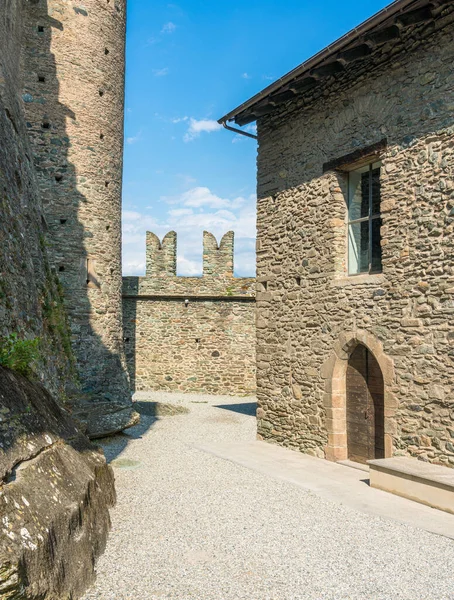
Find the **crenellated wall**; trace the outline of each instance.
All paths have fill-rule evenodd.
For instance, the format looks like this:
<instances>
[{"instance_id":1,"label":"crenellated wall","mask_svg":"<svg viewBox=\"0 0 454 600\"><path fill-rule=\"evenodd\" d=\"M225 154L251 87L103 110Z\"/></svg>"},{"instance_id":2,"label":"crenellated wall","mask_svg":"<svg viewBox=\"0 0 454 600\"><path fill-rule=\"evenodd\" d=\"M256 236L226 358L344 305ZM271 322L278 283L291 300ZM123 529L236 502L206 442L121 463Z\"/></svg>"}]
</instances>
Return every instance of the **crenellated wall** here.
<instances>
[{"instance_id":1,"label":"crenellated wall","mask_svg":"<svg viewBox=\"0 0 454 600\"><path fill-rule=\"evenodd\" d=\"M165 235L162 241L152 232L146 232L146 277L176 276L176 249L177 237L175 232L171 231Z\"/></svg>"},{"instance_id":2,"label":"crenellated wall","mask_svg":"<svg viewBox=\"0 0 454 600\"><path fill-rule=\"evenodd\" d=\"M196 392L219 394L252 394L255 390L255 278L235 278L233 273L234 255L234 235L232 231L224 235L219 245L211 233L203 232L203 277L181 277L176 274L177 234L170 231L161 242L154 233L148 232L146 238L146 277L123 277L123 306L124 334L127 362L133 390L158 390Z\"/></svg>"}]
</instances>

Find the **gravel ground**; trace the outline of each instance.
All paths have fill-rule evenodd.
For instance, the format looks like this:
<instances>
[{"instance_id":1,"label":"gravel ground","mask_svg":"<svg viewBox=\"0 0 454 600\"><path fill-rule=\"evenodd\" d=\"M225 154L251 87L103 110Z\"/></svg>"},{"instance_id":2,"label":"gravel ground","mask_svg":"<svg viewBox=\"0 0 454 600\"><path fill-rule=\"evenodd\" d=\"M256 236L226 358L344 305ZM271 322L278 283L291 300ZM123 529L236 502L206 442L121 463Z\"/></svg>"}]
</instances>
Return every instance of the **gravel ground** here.
<instances>
[{"instance_id":1,"label":"gravel ground","mask_svg":"<svg viewBox=\"0 0 454 600\"><path fill-rule=\"evenodd\" d=\"M138 400L149 399L172 405L174 416L151 416L170 412L156 409L155 404L142 403L142 423L124 434L104 440L103 446L116 474L118 503L112 514L113 527L105 555L98 561L96 586L85 595L85 600L156 600L165 598L179 600L446 600L454 599L454 541L394 522L371 517L322 499L301 489L254 472L196 449L191 445L217 441L242 441L255 439L255 418L251 415L252 399L155 393L135 395Z\"/></svg>"}]
</instances>

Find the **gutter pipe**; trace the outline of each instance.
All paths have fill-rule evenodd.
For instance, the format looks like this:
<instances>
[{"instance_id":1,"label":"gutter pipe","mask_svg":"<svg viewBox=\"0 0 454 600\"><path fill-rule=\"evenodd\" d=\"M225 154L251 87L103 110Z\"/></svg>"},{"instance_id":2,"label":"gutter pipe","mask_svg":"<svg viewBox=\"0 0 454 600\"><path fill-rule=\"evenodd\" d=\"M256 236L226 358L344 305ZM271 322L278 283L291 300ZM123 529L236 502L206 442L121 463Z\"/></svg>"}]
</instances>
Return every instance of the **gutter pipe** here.
<instances>
[{"instance_id":1,"label":"gutter pipe","mask_svg":"<svg viewBox=\"0 0 454 600\"><path fill-rule=\"evenodd\" d=\"M232 131L247 137L254 139L258 139L258 136L234 127L228 126L225 120L221 120L221 122L224 128L230 131Z\"/></svg>"}]
</instances>

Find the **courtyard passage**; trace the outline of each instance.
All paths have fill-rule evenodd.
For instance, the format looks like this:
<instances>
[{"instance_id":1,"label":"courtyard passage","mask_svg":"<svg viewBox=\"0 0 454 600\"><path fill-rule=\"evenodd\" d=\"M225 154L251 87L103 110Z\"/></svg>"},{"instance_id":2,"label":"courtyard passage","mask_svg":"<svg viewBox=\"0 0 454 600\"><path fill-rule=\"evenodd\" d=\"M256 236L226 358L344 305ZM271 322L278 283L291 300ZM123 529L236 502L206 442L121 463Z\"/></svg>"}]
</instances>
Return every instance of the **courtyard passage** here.
<instances>
[{"instance_id":1,"label":"courtyard passage","mask_svg":"<svg viewBox=\"0 0 454 600\"><path fill-rule=\"evenodd\" d=\"M367 473L255 441L255 405L253 399L156 393L138 396L143 422L126 432L103 441L103 447L115 473L118 501L112 513L112 530L105 554L99 559L97 584L85 595L85 600L300 600L454 600L454 540L425 530L441 531L444 523L448 535L454 534L454 516L367 487Z\"/></svg>"}]
</instances>

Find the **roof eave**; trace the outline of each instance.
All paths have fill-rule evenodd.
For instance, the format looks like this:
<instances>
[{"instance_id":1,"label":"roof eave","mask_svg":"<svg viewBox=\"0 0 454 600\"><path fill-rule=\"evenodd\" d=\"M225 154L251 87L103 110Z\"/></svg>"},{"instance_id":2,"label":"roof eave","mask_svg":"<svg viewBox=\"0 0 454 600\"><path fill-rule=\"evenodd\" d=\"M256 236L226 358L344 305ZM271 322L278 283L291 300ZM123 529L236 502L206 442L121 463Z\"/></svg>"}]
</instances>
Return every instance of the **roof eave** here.
<instances>
[{"instance_id":1,"label":"roof eave","mask_svg":"<svg viewBox=\"0 0 454 600\"><path fill-rule=\"evenodd\" d=\"M399 14L412 4L416 4L419 0L395 0L394 2L380 11L310 58L282 77L218 120L218 124L223 124L233 120L239 115L299 76L309 71L325 60L334 53L339 52L342 48L353 40L362 36L374 29L388 19Z\"/></svg>"}]
</instances>

